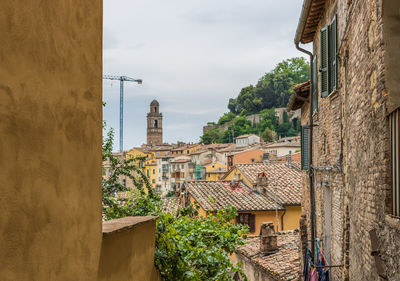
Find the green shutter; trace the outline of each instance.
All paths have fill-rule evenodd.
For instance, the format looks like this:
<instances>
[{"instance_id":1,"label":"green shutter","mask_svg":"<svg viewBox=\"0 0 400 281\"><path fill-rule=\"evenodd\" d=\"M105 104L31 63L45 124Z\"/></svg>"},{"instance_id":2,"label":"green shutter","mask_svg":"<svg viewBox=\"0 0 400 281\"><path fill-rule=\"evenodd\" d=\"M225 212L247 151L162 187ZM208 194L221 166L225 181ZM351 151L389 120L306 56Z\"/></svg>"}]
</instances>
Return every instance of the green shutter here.
<instances>
[{"instance_id":1,"label":"green shutter","mask_svg":"<svg viewBox=\"0 0 400 281\"><path fill-rule=\"evenodd\" d=\"M308 170L309 164L309 129L308 125L306 126L302 126L301 129L301 169L304 170Z\"/></svg>"},{"instance_id":2,"label":"green shutter","mask_svg":"<svg viewBox=\"0 0 400 281\"><path fill-rule=\"evenodd\" d=\"M330 93L335 90L336 90L337 86L337 20L335 15L329 27L329 59L329 93Z\"/></svg>"},{"instance_id":3,"label":"green shutter","mask_svg":"<svg viewBox=\"0 0 400 281\"><path fill-rule=\"evenodd\" d=\"M313 70L312 77L313 81L312 85L313 97L313 111L316 112L318 111L318 70L317 55L315 55L313 61Z\"/></svg>"},{"instance_id":4,"label":"green shutter","mask_svg":"<svg viewBox=\"0 0 400 281\"><path fill-rule=\"evenodd\" d=\"M321 48L321 52L320 50L321 56L320 60L321 62L321 97L325 97L329 95L329 80L328 73L329 65L328 38L328 28L326 27L322 29L321 30L320 34Z\"/></svg>"}]
</instances>

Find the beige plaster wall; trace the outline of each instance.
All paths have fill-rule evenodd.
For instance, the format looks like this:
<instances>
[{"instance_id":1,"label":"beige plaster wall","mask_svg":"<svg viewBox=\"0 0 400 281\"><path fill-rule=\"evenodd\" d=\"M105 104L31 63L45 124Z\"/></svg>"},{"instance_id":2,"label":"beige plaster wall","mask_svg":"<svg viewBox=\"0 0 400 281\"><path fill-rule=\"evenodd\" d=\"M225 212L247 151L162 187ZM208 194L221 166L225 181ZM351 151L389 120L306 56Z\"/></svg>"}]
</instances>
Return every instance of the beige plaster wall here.
<instances>
[{"instance_id":1,"label":"beige plaster wall","mask_svg":"<svg viewBox=\"0 0 400 281\"><path fill-rule=\"evenodd\" d=\"M102 0L60 0L26 1L1 1L0 26L0 138L0 184L1 188L0 205L0 280L92 280L96 278L101 242L101 189L102 93Z\"/></svg>"},{"instance_id":2,"label":"beige plaster wall","mask_svg":"<svg viewBox=\"0 0 400 281\"><path fill-rule=\"evenodd\" d=\"M120 281L124 280L135 281L159 281L159 276L154 264L155 240L155 227L156 221L152 220L136 226L133 228L119 232L115 232L103 237L100 262L99 265L98 281Z\"/></svg>"}]
</instances>

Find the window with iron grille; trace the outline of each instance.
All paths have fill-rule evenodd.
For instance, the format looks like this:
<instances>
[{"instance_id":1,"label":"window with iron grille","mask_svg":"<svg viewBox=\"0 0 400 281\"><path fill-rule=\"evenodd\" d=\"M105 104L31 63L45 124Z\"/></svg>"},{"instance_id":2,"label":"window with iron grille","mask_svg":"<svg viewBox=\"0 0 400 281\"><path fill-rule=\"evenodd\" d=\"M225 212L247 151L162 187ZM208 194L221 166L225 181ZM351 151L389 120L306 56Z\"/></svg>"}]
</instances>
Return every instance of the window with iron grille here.
<instances>
[{"instance_id":1,"label":"window with iron grille","mask_svg":"<svg viewBox=\"0 0 400 281\"><path fill-rule=\"evenodd\" d=\"M391 144L392 181L392 215L400 218L400 182L399 184L400 178L400 145L399 141L400 127L400 109L395 110L390 116Z\"/></svg>"}]
</instances>

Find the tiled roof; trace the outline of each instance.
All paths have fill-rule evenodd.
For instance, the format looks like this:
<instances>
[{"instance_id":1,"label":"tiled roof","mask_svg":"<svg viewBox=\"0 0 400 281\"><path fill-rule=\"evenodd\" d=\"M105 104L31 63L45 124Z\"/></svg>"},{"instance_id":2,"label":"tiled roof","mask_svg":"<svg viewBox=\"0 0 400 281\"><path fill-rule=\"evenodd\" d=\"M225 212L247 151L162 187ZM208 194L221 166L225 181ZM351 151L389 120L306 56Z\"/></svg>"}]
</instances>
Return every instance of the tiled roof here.
<instances>
[{"instance_id":1,"label":"tiled roof","mask_svg":"<svg viewBox=\"0 0 400 281\"><path fill-rule=\"evenodd\" d=\"M191 159L189 158L182 158L178 159L175 159L170 162L171 163L182 163L191 162Z\"/></svg>"},{"instance_id":2,"label":"tiled roof","mask_svg":"<svg viewBox=\"0 0 400 281\"><path fill-rule=\"evenodd\" d=\"M232 187L230 181L189 181L185 183L185 185L191 195L200 205L205 211L215 211L226 208L227 205L234 207L239 211L250 211L281 210L284 208L266 196L258 193L251 189L242 182L237 182L237 187Z\"/></svg>"},{"instance_id":3,"label":"tiled roof","mask_svg":"<svg viewBox=\"0 0 400 281\"><path fill-rule=\"evenodd\" d=\"M256 136L257 138L257 135L253 134L244 134L246 135L242 135L235 138L237 139L246 138L252 136Z\"/></svg>"},{"instance_id":4,"label":"tiled roof","mask_svg":"<svg viewBox=\"0 0 400 281\"><path fill-rule=\"evenodd\" d=\"M266 188L267 194L272 196L276 200L282 204L287 205L300 205L301 201L301 170L293 166L296 163L292 163L292 167L288 167L285 163L253 163L251 164L237 164L235 166L248 181L254 186L256 186L258 174L265 173L267 177L267 186Z\"/></svg>"},{"instance_id":5,"label":"tiled roof","mask_svg":"<svg viewBox=\"0 0 400 281\"><path fill-rule=\"evenodd\" d=\"M292 161L292 165L294 163L300 163L301 161L301 152L299 152L291 154ZM273 161L280 162L285 162L287 161L286 156L285 154L284 156L278 157Z\"/></svg>"},{"instance_id":6,"label":"tiled roof","mask_svg":"<svg viewBox=\"0 0 400 281\"><path fill-rule=\"evenodd\" d=\"M167 213L168 212L172 214L173 215L177 214L178 209L180 206L180 198L176 197L164 197L166 198L162 198L162 208L163 212Z\"/></svg>"},{"instance_id":7,"label":"tiled roof","mask_svg":"<svg viewBox=\"0 0 400 281\"><path fill-rule=\"evenodd\" d=\"M191 153L191 155L195 155L204 153L210 151L207 149L202 148L200 149L195 151Z\"/></svg>"},{"instance_id":8,"label":"tiled roof","mask_svg":"<svg viewBox=\"0 0 400 281\"><path fill-rule=\"evenodd\" d=\"M258 150L262 151L266 153L267 152L259 147L251 147L249 148L248 148L244 150L230 153L229 155L235 155L248 152Z\"/></svg>"},{"instance_id":9,"label":"tiled roof","mask_svg":"<svg viewBox=\"0 0 400 281\"><path fill-rule=\"evenodd\" d=\"M248 146L238 147L234 144L231 144L233 145L220 149L216 151L221 153L226 152L231 152L242 151L250 148L252 146Z\"/></svg>"},{"instance_id":10,"label":"tiled roof","mask_svg":"<svg viewBox=\"0 0 400 281\"><path fill-rule=\"evenodd\" d=\"M266 274L271 276L275 280L284 281L299 280L300 276L299 238L299 234L298 231L287 231L283 232L277 232L278 252L268 255L262 255L260 252L260 237L252 237L245 240L249 243L235 249L237 253L246 257L258 267L262 269Z\"/></svg>"},{"instance_id":11,"label":"tiled roof","mask_svg":"<svg viewBox=\"0 0 400 281\"><path fill-rule=\"evenodd\" d=\"M278 147L299 147L300 149L301 145L300 142L294 141L292 142L277 142L270 144L264 146L265 149L273 148Z\"/></svg>"},{"instance_id":12,"label":"tiled roof","mask_svg":"<svg viewBox=\"0 0 400 281\"><path fill-rule=\"evenodd\" d=\"M308 99L310 92L310 80L306 81L306 82L299 84L294 87L293 94L290 96L289 101L287 107L288 112L296 110L301 108L306 101L303 99Z\"/></svg>"}]
</instances>

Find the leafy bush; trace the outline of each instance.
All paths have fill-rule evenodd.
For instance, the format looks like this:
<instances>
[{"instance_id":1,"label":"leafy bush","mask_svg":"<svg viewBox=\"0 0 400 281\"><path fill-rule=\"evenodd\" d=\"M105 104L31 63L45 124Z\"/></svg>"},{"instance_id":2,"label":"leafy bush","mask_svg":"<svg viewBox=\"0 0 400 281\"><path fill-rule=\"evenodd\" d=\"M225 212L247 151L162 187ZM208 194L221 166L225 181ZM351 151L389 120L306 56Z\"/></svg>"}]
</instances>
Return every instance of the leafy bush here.
<instances>
[{"instance_id":1,"label":"leafy bush","mask_svg":"<svg viewBox=\"0 0 400 281\"><path fill-rule=\"evenodd\" d=\"M147 178L136 164L141 158L134 158L126 160L114 156L112 152L113 134L112 129L103 141L103 161L109 160L111 173L109 178L104 177L102 182L103 198L103 217L107 220L128 216L141 216L154 215L158 216L157 222L155 263L163 280L175 281L186 280L202 281L207 280L233 280L233 274L239 274L247 280L241 269L241 264L233 264L230 258L236 247L244 244L243 240L248 232L249 227L232 223L237 215L235 209L229 206L224 210L219 211L215 214L210 214L204 217L198 216L198 206L189 205L179 209L176 217L169 213L162 213L162 200L153 190ZM130 178L136 187L134 191L128 190L125 186L120 184L118 179L121 174ZM118 196L123 191L124 196Z\"/></svg>"}]
</instances>

